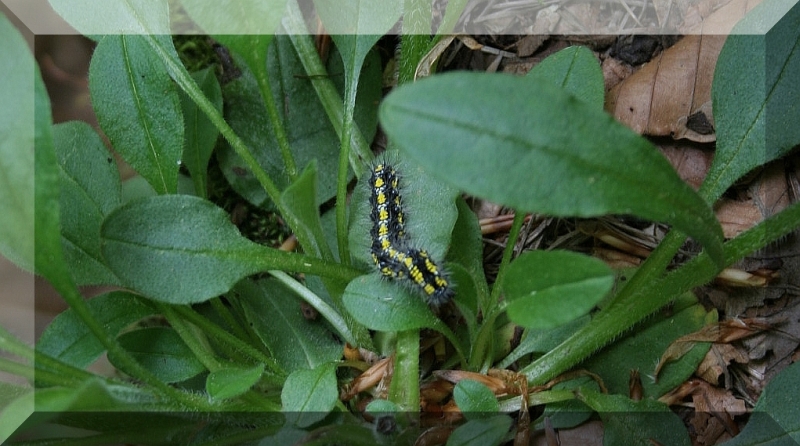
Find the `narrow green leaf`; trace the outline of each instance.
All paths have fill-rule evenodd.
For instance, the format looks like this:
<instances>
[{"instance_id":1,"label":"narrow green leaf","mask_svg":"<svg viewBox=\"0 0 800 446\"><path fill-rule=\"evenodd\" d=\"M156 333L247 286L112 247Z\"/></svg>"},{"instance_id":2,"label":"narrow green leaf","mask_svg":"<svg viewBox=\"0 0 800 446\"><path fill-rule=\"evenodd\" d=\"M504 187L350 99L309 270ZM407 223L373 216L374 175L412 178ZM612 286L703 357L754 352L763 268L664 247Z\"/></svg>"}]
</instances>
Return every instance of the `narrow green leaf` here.
<instances>
[{"instance_id":1,"label":"narrow green leaf","mask_svg":"<svg viewBox=\"0 0 800 446\"><path fill-rule=\"evenodd\" d=\"M206 370L202 363L198 360L174 330L168 327L150 327L124 333L117 338L121 346L142 366L162 381L169 383L180 382L193 377ZM114 355L109 353L109 361L125 373L124 365L118 363Z\"/></svg>"},{"instance_id":2,"label":"narrow green leaf","mask_svg":"<svg viewBox=\"0 0 800 446\"><path fill-rule=\"evenodd\" d=\"M221 0L212 2L201 0L181 0L182 6L189 14L193 21L199 25L207 34L216 35L269 35L275 34L275 30L285 10L286 0Z\"/></svg>"},{"instance_id":3,"label":"narrow green leaf","mask_svg":"<svg viewBox=\"0 0 800 446\"><path fill-rule=\"evenodd\" d=\"M721 261L721 229L710 207L680 178L666 159L646 140L613 120L610 116L595 107L545 83L505 75L480 73L450 73L432 77L396 90L381 104L380 119L387 133L406 155L424 168L427 173L467 192L520 210L559 216L595 216L613 213L636 215L643 218L671 223L703 244L715 260Z\"/></svg>"},{"instance_id":4,"label":"narrow green leaf","mask_svg":"<svg viewBox=\"0 0 800 446\"><path fill-rule=\"evenodd\" d=\"M53 132L56 154L58 158L61 190L60 199L62 241L66 263L72 271L73 278L78 285L118 284L118 280L105 264L100 251L100 228L103 218L121 203L121 187L117 165L97 133L86 123L75 121L54 126Z\"/></svg>"},{"instance_id":5,"label":"narrow green leaf","mask_svg":"<svg viewBox=\"0 0 800 446\"><path fill-rule=\"evenodd\" d=\"M508 304L507 311L511 320L526 328L543 329L552 328L571 321L589 312L610 290L614 281L614 274L603 262L588 256L568 251L530 251L522 255L510 264L503 286Z\"/></svg>"},{"instance_id":6,"label":"narrow green leaf","mask_svg":"<svg viewBox=\"0 0 800 446\"><path fill-rule=\"evenodd\" d=\"M387 3L380 0L345 0L337 2L328 2L315 0L314 4L327 33L333 36L338 35L348 36L367 35L382 36L397 22L402 12L402 2Z\"/></svg>"},{"instance_id":7,"label":"narrow green leaf","mask_svg":"<svg viewBox=\"0 0 800 446\"><path fill-rule=\"evenodd\" d=\"M34 145L40 142L38 138L45 138L50 131L38 126L49 126L49 115L38 113L49 109L49 101L45 89L38 85L42 82L30 50L15 28L4 15L0 15L0 39L3 43L3 55L0 59L0 69L4 74L3 87L0 91L0 103L5 104L0 109L0 188L0 240L0 253L22 268L32 272L34 267Z\"/></svg>"},{"instance_id":8,"label":"narrow green leaf","mask_svg":"<svg viewBox=\"0 0 800 446\"><path fill-rule=\"evenodd\" d=\"M490 418L471 420L456 429L450 436L447 442L447 446L496 446L502 443L511 426L512 421L510 417L506 415L498 415Z\"/></svg>"},{"instance_id":9,"label":"narrow green leaf","mask_svg":"<svg viewBox=\"0 0 800 446\"><path fill-rule=\"evenodd\" d=\"M218 129L212 124L208 118L189 97L186 93L181 90L180 94L182 110L186 127L184 134L184 148L182 160L190 174L195 186L195 193L202 197L206 197L207 179L207 167L219 134ZM212 69L208 68L192 74L192 77L206 96L220 113L222 112L222 96L221 89Z\"/></svg>"},{"instance_id":10,"label":"narrow green leaf","mask_svg":"<svg viewBox=\"0 0 800 446\"><path fill-rule=\"evenodd\" d=\"M656 443L665 445L687 446L691 444L686 428L680 418L663 403L649 399L638 401L633 401L624 396L615 394L604 394L594 391L583 389L579 396L583 401L599 414L604 423L604 444L618 444L648 446Z\"/></svg>"},{"instance_id":11,"label":"narrow green leaf","mask_svg":"<svg viewBox=\"0 0 800 446\"><path fill-rule=\"evenodd\" d=\"M298 169L303 169L314 158L322 168L318 173L317 206L335 196L337 181L336 165L339 153L339 137L313 87L313 80L297 74L305 70L287 36L276 36L269 48L268 69L274 100L278 104L294 158ZM240 77L227 84L223 90L226 107L226 119L239 136L245 141L260 164L281 189L287 187L289 183L284 170L276 138L267 118L267 113L255 77L248 67L244 66ZM376 112L381 93L380 57L371 52L364 65L360 82L355 117L359 129L368 137L374 134L377 126ZM262 205L267 198L264 190L241 159L226 144L216 153L223 172L236 191L254 204ZM338 91L343 92L342 62L334 51L328 64L328 72L336 74L331 78Z\"/></svg>"},{"instance_id":12,"label":"narrow green leaf","mask_svg":"<svg viewBox=\"0 0 800 446\"><path fill-rule=\"evenodd\" d=\"M284 412L295 412L294 424L300 427L307 427L324 418L333 408L338 400L338 391L335 373L335 363L328 363L317 366L313 369L299 369L290 374L285 383L281 395Z\"/></svg>"},{"instance_id":13,"label":"narrow green leaf","mask_svg":"<svg viewBox=\"0 0 800 446\"><path fill-rule=\"evenodd\" d=\"M701 188L701 194L713 203L726 189L747 172L783 155L800 142L800 106L800 91L797 80L800 76L800 8L795 0L769 0L757 6L735 26L720 53L714 76L712 91L714 115L717 129L717 146L713 162Z\"/></svg>"},{"instance_id":14,"label":"narrow green leaf","mask_svg":"<svg viewBox=\"0 0 800 446\"><path fill-rule=\"evenodd\" d=\"M259 265L253 261L260 247L241 236L224 211L207 201L192 196L168 195L139 200L120 207L108 216L101 229L103 240L102 251L109 267L126 285L148 297L168 303L198 303L226 292L242 277L259 271Z\"/></svg>"},{"instance_id":15,"label":"narrow green leaf","mask_svg":"<svg viewBox=\"0 0 800 446\"><path fill-rule=\"evenodd\" d=\"M89 75L92 104L101 127L110 140L115 150L160 193L175 193L177 188L177 175L183 147L183 118L176 88L162 62L152 49L145 36L121 36L105 36L99 43L93 55ZM156 36L160 40L166 36Z\"/></svg>"},{"instance_id":16,"label":"narrow green leaf","mask_svg":"<svg viewBox=\"0 0 800 446\"><path fill-rule=\"evenodd\" d=\"M78 368L84 368L94 362L106 349L72 309L68 309L56 317L44 331L36 345L37 350ZM123 329L147 316L155 314L154 309L143 303L141 299L127 292L121 291L114 291L89 299L86 304L111 336L115 336Z\"/></svg>"},{"instance_id":17,"label":"narrow green leaf","mask_svg":"<svg viewBox=\"0 0 800 446\"><path fill-rule=\"evenodd\" d=\"M235 397L243 394L249 390L253 385L257 383L264 371L264 365L260 364L252 367L227 367L213 371L208 376L206 380L206 390L211 397L215 399L223 399Z\"/></svg>"},{"instance_id":18,"label":"narrow green leaf","mask_svg":"<svg viewBox=\"0 0 800 446\"><path fill-rule=\"evenodd\" d=\"M297 298L282 284L273 279L267 279L256 282L245 280L236 285L235 291L245 311L246 317L261 340L268 348L280 366L289 373L299 369L315 368L321 364L337 360L341 356L342 346L321 321L306 320L302 315Z\"/></svg>"},{"instance_id":19,"label":"narrow green leaf","mask_svg":"<svg viewBox=\"0 0 800 446\"><path fill-rule=\"evenodd\" d=\"M551 350L565 340L579 328L586 324L590 318L589 314L552 329L526 330L518 347L513 350L510 354L496 365L497 368L506 368L521 358L531 353L545 353Z\"/></svg>"},{"instance_id":20,"label":"narrow green leaf","mask_svg":"<svg viewBox=\"0 0 800 446\"><path fill-rule=\"evenodd\" d=\"M485 418L489 415L495 415L499 410L499 404L497 399L493 392L483 384L472 380L460 380L453 389L453 397L460 411L464 414L467 419L476 419Z\"/></svg>"},{"instance_id":21,"label":"narrow green leaf","mask_svg":"<svg viewBox=\"0 0 800 446\"><path fill-rule=\"evenodd\" d=\"M446 258L451 262L463 266L474 285L475 290L474 301L466 296L462 291L464 284L457 280L460 284L457 302L460 306L465 305L472 314L477 315L479 310L488 311L489 288L485 277L483 265L483 240L480 226L477 216L461 196L456 201L458 216L452 232L453 242ZM468 325L478 319L466 317Z\"/></svg>"},{"instance_id":22,"label":"narrow green leaf","mask_svg":"<svg viewBox=\"0 0 800 446\"><path fill-rule=\"evenodd\" d=\"M284 215L305 252L311 255L328 259L332 259L332 254L330 248L327 244L323 231L316 198L317 184L317 161L312 160L295 182L288 187L281 195L281 200L287 213Z\"/></svg>"},{"instance_id":23,"label":"narrow green leaf","mask_svg":"<svg viewBox=\"0 0 800 446\"><path fill-rule=\"evenodd\" d=\"M795 362L775 376L764 389L758 400L748 421L741 433L731 440L722 444L726 446L787 445L800 443L800 418L797 409L797 390L800 386L800 362Z\"/></svg>"},{"instance_id":24,"label":"narrow green leaf","mask_svg":"<svg viewBox=\"0 0 800 446\"><path fill-rule=\"evenodd\" d=\"M551 82L576 97L594 106L599 110L603 110L605 93L603 74L599 64L592 51L583 46L571 46L559 51L543 60L531 69L527 76L532 82Z\"/></svg>"},{"instance_id":25,"label":"narrow green leaf","mask_svg":"<svg viewBox=\"0 0 800 446\"><path fill-rule=\"evenodd\" d=\"M126 34L145 34L170 35L168 0L83 0L79 2L68 0L49 0L53 9L73 27L84 35Z\"/></svg>"}]
</instances>

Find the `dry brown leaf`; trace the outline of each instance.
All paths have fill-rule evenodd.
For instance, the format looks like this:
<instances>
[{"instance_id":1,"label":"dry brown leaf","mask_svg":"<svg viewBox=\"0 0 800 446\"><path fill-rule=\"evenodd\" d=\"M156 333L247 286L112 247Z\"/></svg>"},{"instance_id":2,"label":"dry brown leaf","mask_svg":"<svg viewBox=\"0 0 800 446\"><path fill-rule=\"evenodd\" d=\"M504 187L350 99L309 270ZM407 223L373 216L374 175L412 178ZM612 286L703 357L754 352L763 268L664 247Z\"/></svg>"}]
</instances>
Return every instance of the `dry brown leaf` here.
<instances>
[{"instance_id":1,"label":"dry brown leaf","mask_svg":"<svg viewBox=\"0 0 800 446\"><path fill-rule=\"evenodd\" d=\"M749 357L740 349L730 344L714 344L703 359L695 372L697 376L710 383L715 383L719 382L719 377L728 374L727 369L731 362L736 362L742 364L749 362Z\"/></svg>"},{"instance_id":2,"label":"dry brown leaf","mask_svg":"<svg viewBox=\"0 0 800 446\"><path fill-rule=\"evenodd\" d=\"M703 444L716 444L720 441L730 438L738 433L738 428L732 417L745 414L747 410L744 401L737 398L728 390L712 386L704 381L699 381L699 385L692 394L692 401L695 407L694 415L690 422L697 434L697 439Z\"/></svg>"},{"instance_id":3,"label":"dry brown leaf","mask_svg":"<svg viewBox=\"0 0 800 446\"><path fill-rule=\"evenodd\" d=\"M688 139L699 142L711 142L715 140L713 115L711 108L711 86L716 62L726 36L735 23L761 0L733 0L727 5L719 9L704 21L698 35L687 36L646 64L638 71L614 87L606 97L606 109L622 122L638 133L657 136L671 136L676 139Z\"/></svg>"},{"instance_id":4,"label":"dry brown leaf","mask_svg":"<svg viewBox=\"0 0 800 446\"><path fill-rule=\"evenodd\" d=\"M702 328L698 331L681 337L672 342L662 355L655 369L654 375L657 377L661 369L666 363L680 359L685 354L698 342L729 343L772 328L762 318L749 318L747 319L733 319L720 322L716 324L708 325Z\"/></svg>"}]
</instances>

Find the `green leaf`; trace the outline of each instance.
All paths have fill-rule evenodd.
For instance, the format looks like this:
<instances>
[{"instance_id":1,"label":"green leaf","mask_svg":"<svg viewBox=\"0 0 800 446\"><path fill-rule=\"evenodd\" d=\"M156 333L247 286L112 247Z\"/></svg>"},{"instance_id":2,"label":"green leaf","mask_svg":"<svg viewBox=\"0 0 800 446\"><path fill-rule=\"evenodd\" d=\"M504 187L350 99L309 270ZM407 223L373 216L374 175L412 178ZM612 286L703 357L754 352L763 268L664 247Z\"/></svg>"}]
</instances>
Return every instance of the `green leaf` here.
<instances>
[{"instance_id":1,"label":"green leaf","mask_svg":"<svg viewBox=\"0 0 800 446\"><path fill-rule=\"evenodd\" d=\"M223 399L235 397L243 394L256 384L264 371L264 365L260 364L252 367L236 367L230 366L210 372L206 380L206 390L211 397L215 399Z\"/></svg>"},{"instance_id":2,"label":"green leaf","mask_svg":"<svg viewBox=\"0 0 800 446\"><path fill-rule=\"evenodd\" d=\"M189 348L172 328L166 327L150 327L124 333L117 338L121 346L141 365L161 380L168 383L173 383L183 381L193 377L206 370L202 363L198 360ZM109 361L118 368L125 372L124 367L118 362L113 354L109 354Z\"/></svg>"},{"instance_id":3,"label":"green leaf","mask_svg":"<svg viewBox=\"0 0 800 446\"><path fill-rule=\"evenodd\" d=\"M314 4L327 33L333 36L338 35L348 36L355 42L358 35L367 35L380 36L384 34L397 22L402 12L402 3L398 2L385 3L379 0L344 0L337 2L328 2L315 0Z\"/></svg>"},{"instance_id":4,"label":"green leaf","mask_svg":"<svg viewBox=\"0 0 800 446\"><path fill-rule=\"evenodd\" d=\"M489 418L471 420L456 429L450 436L447 442L447 446L497 446L503 441L511 426L512 421L510 417L506 415L499 415Z\"/></svg>"},{"instance_id":5,"label":"green leaf","mask_svg":"<svg viewBox=\"0 0 800 446\"><path fill-rule=\"evenodd\" d=\"M82 369L94 362L106 349L72 309L68 309L56 317L44 331L36 345L37 350L61 361ZM135 295L122 291L115 291L97 296L87 301L87 305L99 322L111 336L117 335L120 331L145 317L155 314L154 309L144 303Z\"/></svg>"},{"instance_id":6,"label":"green leaf","mask_svg":"<svg viewBox=\"0 0 800 446\"><path fill-rule=\"evenodd\" d=\"M208 34L217 36L226 34L231 35L238 35L225 37L238 37L242 35L273 35L277 26L284 12L286 0L223 0L211 2L200 0L181 0L182 5L192 19L196 23ZM230 44L225 40L226 45Z\"/></svg>"},{"instance_id":7,"label":"green leaf","mask_svg":"<svg viewBox=\"0 0 800 446\"><path fill-rule=\"evenodd\" d=\"M800 362L795 362L775 376L764 389L758 400L748 421L741 433L731 440L722 445L726 446L782 445L797 444L800 440L800 419L797 408L797 390L800 386Z\"/></svg>"},{"instance_id":8,"label":"green leaf","mask_svg":"<svg viewBox=\"0 0 800 446\"><path fill-rule=\"evenodd\" d=\"M268 71L274 100L278 104L298 169L303 169L311 160L316 159L319 166L326 167L318 172L317 206L335 195L337 180L336 166L338 161L339 148L338 137L312 85L311 79L297 74L305 71L288 38L284 36L276 36L269 48ZM223 89L226 107L226 119L241 138L245 141L260 164L282 190L288 185L274 132L271 128L257 82L252 72L246 67L241 67L242 75L229 83ZM369 138L374 134L377 125L376 112L381 93L380 59L376 53L370 53L361 75L355 118L364 135ZM243 162L228 145L223 145L217 154L223 172L236 191L255 205L262 205L266 199L266 193ZM335 74L333 80L339 91L343 90L341 59L334 52L329 62L328 71Z\"/></svg>"},{"instance_id":9,"label":"green leaf","mask_svg":"<svg viewBox=\"0 0 800 446\"><path fill-rule=\"evenodd\" d=\"M467 419L475 419L486 418L486 414L495 415L499 410L499 404L495 395L488 387L476 381L470 380L460 380L453 389L453 397L458 407Z\"/></svg>"},{"instance_id":10,"label":"green leaf","mask_svg":"<svg viewBox=\"0 0 800 446\"><path fill-rule=\"evenodd\" d=\"M726 189L747 172L783 155L800 142L800 107L800 90L797 81L800 76L800 12L795 0L770 0L762 3L749 12L732 30L719 56L714 75L712 93L715 122L717 129L717 142L714 160L701 188L701 194L714 202Z\"/></svg>"},{"instance_id":11,"label":"green leaf","mask_svg":"<svg viewBox=\"0 0 800 446\"><path fill-rule=\"evenodd\" d=\"M0 59L0 68L4 74L3 87L0 91L0 103L5 104L0 111L0 157L3 161L0 165L0 225L0 253L22 268L31 272L34 268L34 145L43 142L37 138L45 138L49 131L43 127L49 125L49 101L31 52L19 33L4 15L0 15L0 39L3 43L3 55Z\"/></svg>"},{"instance_id":12,"label":"green leaf","mask_svg":"<svg viewBox=\"0 0 800 446\"><path fill-rule=\"evenodd\" d=\"M359 277L351 282L347 287L343 296L344 305L350 314L360 323L373 330L388 331L400 331L424 328L438 328L442 322L435 317L421 296L415 294L396 283L384 279L376 273Z\"/></svg>"},{"instance_id":13,"label":"green leaf","mask_svg":"<svg viewBox=\"0 0 800 446\"><path fill-rule=\"evenodd\" d=\"M589 312L610 290L614 282L614 274L603 262L588 256L568 251L531 251L525 253L510 264L503 285L508 306L507 311L511 320L526 328L544 329L552 328L571 321Z\"/></svg>"},{"instance_id":14,"label":"green leaf","mask_svg":"<svg viewBox=\"0 0 800 446\"><path fill-rule=\"evenodd\" d=\"M108 216L101 229L103 254L109 267L126 285L150 298L169 303L198 303L226 292L241 278L259 271L259 265L252 260L259 250L258 246L241 236L224 211L207 201L191 196L169 195L149 198L132 202L117 209Z\"/></svg>"},{"instance_id":15,"label":"green leaf","mask_svg":"<svg viewBox=\"0 0 800 446\"><path fill-rule=\"evenodd\" d=\"M533 82L549 82L554 84L576 97L594 106L599 110L603 110L605 93L603 74L599 64L592 51L583 46L571 46L549 56L533 67L526 77Z\"/></svg>"},{"instance_id":16,"label":"green leaf","mask_svg":"<svg viewBox=\"0 0 800 446\"><path fill-rule=\"evenodd\" d=\"M2 393L4 400L0 406L0 442L5 443L15 432L32 414L34 410L34 393L32 388L26 388L18 390L13 390L7 385L3 383ZM5 401L6 397L9 400Z\"/></svg>"},{"instance_id":17,"label":"green leaf","mask_svg":"<svg viewBox=\"0 0 800 446\"><path fill-rule=\"evenodd\" d=\"M189 172L195 186L195 193L202 197L206 197L207 179L207 167L219 134L218 129L212 124L208 118L189 97L186 93L181 90L180 94L182 110L186 127L184 133L184 148L182 160ZM192 77L206 96L220 113L222 112L222 96L221 89L212 69L208 68L192 74Z\"/></svg>"},{"instance_id":18,"label":"green leaf","mask_svg":"<svg viewBox=\"0 0 800 446\"><path fill-rule=\"evenodd\" d=\"M628 445L649 446L655 443L664 445L687 446L691 444L686 428L680 418L663 403L648 399L633 401L624 396L611 394L604 394L594 391L583 389L579 396L583 401L599 414L604 423L604 434L603 443L611 445L623 444Z\"/></svg>"},{"instance_id":19,"label":"green leaf","mask_svg":"<svg viewBox=\"0 0 800 446\"><path fill-rule=\"evenodd\" d=\"M177 90L161 60L148 43L148 36L119 36L105 36L95 49L90 66L89 77L92 104L101 127L110 140L115 150L160 193L175 193L177 188L177 174L183 148L183 119ZM166 36L156 36L156 40L163 40ZM171 47L171 41L163 45Z\"/></svg>"},{"instance_id":20,"label":"green leaf","mask_svg":"<svg viewBox=\"0 0 800 446\"><path fill-rule=\"evenodd\" d=\"M288 187L281 195L281 200L287 213L284 215L305 252L311 255L328 259L332 259L332 254L324 235L315 196L317 189L317 161L312 160L293 184Z\"/></svg>"},{"instance_id":21,"label":"green leaf","mask_svg":"<svg viewBox=\"0 0 800 446\"><path fill-rule=\"evenodd\" d=\"M72 271L73 278L77 284L118 284L118 280L105 265L100 250L100 228L103 218L121 204L121 186L117 166L112 156L103 144L98 134L86 123L75 121L53 126L53 134L56 154L58 158L61 190L60 200L62 241L66 263Z\"/></svg>"},{"instance_id":22,"label":"green leaf","mask_svg":"<svg viewBox=\"0 0 800 446\"><path fill-rule=\"evenodd\" d=\"M450 262L463 266L474 285L475 290L474 301L468 298L462 290L465 285L463 281L457 280L460 285L460 289L457 293L457 303L461 311L468 311L476 316L479 310L488 311L488 305L489 293L483 266L483 240L480 225L476 213L472 211L464 199L460 196L456 201L458 216L452 232L452 238L453 242L447 256ZM478 319L470 318L465 314L468 324Z\"/></svg>"},{"instance_id":23,"label":"green leaf","mask_svg":"<svg viewBox=\"0 0 800 446\"><path fill-rule=\"evenodd\" d=\"M590 319L589 314L567 323L551 329L527 329L519 345L507 357L497 364L497 368L506 368L521 358L531 353L545 353L551 350L570 336L579 328L585 325Z\"/></svg>"},{"instance_id":24,"label":"green leaf","mask_svg":"<svg viewBox=\"0 0 800 446\"><path fill-rule=\"evenodd\" d=\"M657 381L653 380L655 367L664 352L673 341L680 337L699 330L707 324L716 322L714 314L709 314L690 292L678 298L668 313L655 316L626 336L601 351L583 363L583 367L601 376L610 393L628 394L630 370L638 370L642 378L643 396L650 398L658 398L685 382L695 371L710 347L709 343L699 343L677 361L668 363L660 372Z\"/></svg>"},{"instance_id":25,"label":"green leaf","mask_svg":"<svg viewBox=\"0 0 800 446\"><path fill-rule=\"evenodd\" d=\"M335 373L335 364L327 363L310 370L306 369L299 369L290 374L285 383L281 395L284 412L296 412L294 422L298 427L307 427L324 418L333 408L338 400L338 391Z\"/></svg>"},{"instance_id":26,"label":"green leaf","mask_svg":"<svg viewBox=\"0 0 800 446\"><path fill-rule=\"evenodd\" d=\"M610 116L597 108L545 83L499 74L475 73L446 73L396 89L381 105L380 119L387 133L407 156L423 167L427 173L471 194L524 211L560 216L588 217L609 214L630 214L648 219L667 222L697 239L718 262L722 260L722 231L707 203L680 179L668 161L646 140L618 123Z\"/></svg>"},{"instance_id":27,"label":"green leaf","mask_svg":"<svg viewBox=\"0 0 800 446\"><path fill-rule=\"evenodd\" d=\"M144 34L167 35L171 34L169 22L169 10L167 0L86 0L79 2L68 0L50 0L50 4L56 12L81 34L88 35L121 34Z\"/></svg>"},{"instance_id":28,"label":"green leaf","mask_svg":"<svg viewBox=\"0 0 800 446\"><path fill-rule=\"evenodd\" d=\"M288 372L315 367L339 359L342 351L342 344L336 341L331 333L321 322L306 320L302 315L297 298L282 284L273 279L267 279L254 282L248 280L240 282L234 289L245 311L245 316L261 340L265 344L280 366Z\"/></svg>"}]
</instances>

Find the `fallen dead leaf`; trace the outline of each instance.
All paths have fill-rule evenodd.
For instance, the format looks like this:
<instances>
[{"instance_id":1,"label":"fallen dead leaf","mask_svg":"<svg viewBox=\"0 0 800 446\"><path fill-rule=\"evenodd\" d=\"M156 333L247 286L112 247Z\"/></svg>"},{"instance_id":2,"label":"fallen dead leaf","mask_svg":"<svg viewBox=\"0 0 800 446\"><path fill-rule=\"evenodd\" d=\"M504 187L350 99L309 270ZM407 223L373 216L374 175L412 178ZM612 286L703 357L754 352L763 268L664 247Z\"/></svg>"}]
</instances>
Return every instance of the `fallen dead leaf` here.
<instances>
[{"instance_id":1,"label":"fallen dead leaf","mask_svg":"<svg viewBox=\"0 0 800 446\"><path fill-rule=\"evenodd\" d=\"M614 87L606 97L606 109L618 119L638 133L656 136L670 136L676 139L687 139L699 142L711 142L715 140L713 113L711 109L711 87L717 58L727 35L734 25L748 11L758 4L761 0L734 0L715 12L701 23L698 35L689 35L657 56L638 71Z\"/></svg>"}]
</instances>

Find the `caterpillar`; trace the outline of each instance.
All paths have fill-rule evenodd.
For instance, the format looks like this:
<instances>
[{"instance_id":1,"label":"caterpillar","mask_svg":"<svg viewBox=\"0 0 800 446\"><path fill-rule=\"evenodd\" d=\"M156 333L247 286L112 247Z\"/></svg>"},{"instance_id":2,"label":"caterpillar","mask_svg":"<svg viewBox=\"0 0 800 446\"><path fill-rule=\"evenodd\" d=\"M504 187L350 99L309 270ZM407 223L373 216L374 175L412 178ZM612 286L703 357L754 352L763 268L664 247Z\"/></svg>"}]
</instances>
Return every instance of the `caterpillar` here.
<instances>
[{"instance_id":1,"label":"caterpillar","mask_svg":"<svg viewBox=\"0 0 800 446\"><path fill-rule=\"evenodd\" d=\"M385 278L410 284L412 288L418 290L429 304L437 307L447 302L453 297L454 293L446 273L430 256L426 250L411 246L407 236L401 195L399 185L399 175L394 167L385 162L379 162L373 166L369 183L371 189L370 202L371 209L370 214L372 225L370 232L372 242L370 250L371 256L378 270Z\"/></svg>"}]
</instances>

